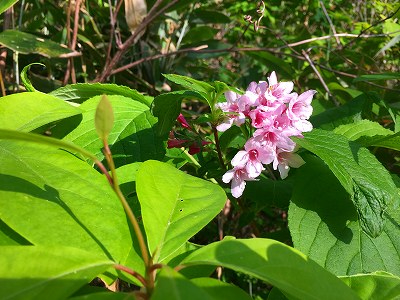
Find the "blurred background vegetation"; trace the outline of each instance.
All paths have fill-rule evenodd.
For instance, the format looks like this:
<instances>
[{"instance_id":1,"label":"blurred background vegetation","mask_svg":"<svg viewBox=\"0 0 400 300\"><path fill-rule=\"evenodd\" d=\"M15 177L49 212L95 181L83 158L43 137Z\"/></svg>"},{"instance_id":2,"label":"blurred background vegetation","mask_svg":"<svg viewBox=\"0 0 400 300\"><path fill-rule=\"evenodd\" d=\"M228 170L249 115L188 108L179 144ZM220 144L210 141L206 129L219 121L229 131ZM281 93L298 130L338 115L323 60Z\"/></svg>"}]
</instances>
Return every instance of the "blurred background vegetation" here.
<instances>
[{"instance_id":1,"label":"blurred background vegetation","mask_svg":"<svg viewBox=\"0 0 400 300\"><path fill-rule=\"evenodd\" d=\"M175 73L206 81L222 81L244 90L251 81L265 80L271 71L276 71L280 80L294 82L299 93L312 89L319 91L314 101L314 126L324 128L324 124L319 124L318 115L331 108L344 107L334 113L348 115L362 112L364 118L376 121L397 133L400 129L400 55L400 4L396 1L288 0L284 1L190 0L147 0L147 15L138 14L138 25L133 34L126 21L126 15L132 17L132 12L125 11L126 4L137 0L4 0L0 5L0 13L7 3L15 2L14 6L0 14L0 87L2 95L25 91L19 74L23 68L33 63L42 63L47 67L32 65L27 73L35 89L48 92L66 84L100 82L124 85L150 96L179 88L164 78L162 74ZM250 182L242 200L232 203L231 214L221 221L226 222L224 235L270 237L290 244L291 240L287 226L287 208L291 194L292 182L290 177L284 181L273 181L263 178L256 182ZM264 299L267 289L262 283L228 270L223 275L226 281L232 281ZM397 151L385 149L371 149L390 172L399 174L400 157ZM221 237L216 224L211 224L197 236L195 242L208 243ZM199 115L207 111L207 107L201 103L185 102L183 111L186 116ZM199 172L211 172L219 166L214 156Z\"/></svg>"},{"instance_id":2,"label":"blurred background vegetation","mask_svg":"<svg viewBox=\"0 0 400 300\"><path fill-rule=\"evenodd\" d=\"M148 23L142 35L127 47L112 68L114 74L100 78L106 66L132 34L125 20L124 0L71 0L65 1L21 0L16 2L13 8L2 14L0 44L9 48L1 53L4 60L0 66L4 76L4 88L8 94L14 92L19 88L18 74L24 66L34 62L40 62L46 65L46 70L39 66L33 66L30 73L33 83L39 90L48 91L67 83L101 81L126 85L148 94L155 95L168 88L162 73L176 73L207 81L219 80L243 88L252 80L265 80L267 73L276 70L282 80L293 80L301 90L312 88L318 90L331 103L344 103L356 95L358 91L375 90L390 102L398 91L398 81L375 77L368 81L358 78L363 75L399 72L399 43L400 38L399 5L394 1L316 1L219 1L215 0L203 1L158 1L156 12L163 11ZM33 47L28 38L5 34L7 29L28 33L46 41L37 48ZM49 45L47 39L79 52L72 58L61 58L56 45ZM155 1L147 0L148 12L153 6ZM17 51L26 45L28 51Z\"/></svg>"}]
</instances>

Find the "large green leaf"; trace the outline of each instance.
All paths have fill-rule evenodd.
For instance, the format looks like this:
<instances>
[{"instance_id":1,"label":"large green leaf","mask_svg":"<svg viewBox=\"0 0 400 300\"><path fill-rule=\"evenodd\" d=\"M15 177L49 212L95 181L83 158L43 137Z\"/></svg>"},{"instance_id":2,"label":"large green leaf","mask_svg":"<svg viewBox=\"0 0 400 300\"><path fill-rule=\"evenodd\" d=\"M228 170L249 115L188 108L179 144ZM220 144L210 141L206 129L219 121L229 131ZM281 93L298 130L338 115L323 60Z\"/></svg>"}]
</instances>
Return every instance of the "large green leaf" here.
<instances>
[{"instance_id":1,"label":"large green leaf","mask_svg":"<svg viewBox=\"0 0 400 300\"><path fill-rule=\"evenodd\" d=\"M327 269L337 275L350 275L383 270L400 275L400 240L399 211L394 208L388 209L385 213L383 219L383 232L377 237L373 238L366 234L362 229L360 220L356 210L353 206L349 195L328 168L320 159L310 156L303 156L306 161L305 165L296 172L294 180L295 184L291 203L289 209L289 227L292 237L294 246Z\"/></svg>"},{"instance_id":2,"label":"large green leaf","mask_svg":"<svg viewBox=\"0 0 400 300\"><path fill-rule=\"evenodd\" d=\"M0 4L0 14L1 14L10 7L15 4L18 0L2 0Z\"/></svg>"},{"instance_id":3,"label":"large green leaf","mask_svg":"<svg viewBox=\"0 0 400 300\"><path fill-rule=\"evenodd\" d=\"M220 187L212 183L189 175L167 164L156 161L147 161L141 165L136 177L136 190L141 206L142 216L143 222L147 237L150 253L157 251L154 261L161 262L176 251L190 238L211 221L220 211L223 207L226 200L226 195Z\"/></svg>"},{"instance_id":4,"label":"large green leaf","mask_svg":"<svg viewBox=\"0 0 400 300\"><path fill-rule=\"evenodd\" d=\"M392 275L392 274L384 272L377 272L369 274L361 274L345 277L340 278L357 293L361 299L366 300L376 299L377 300L392 300L400 298L400 278Z\"/></svg>"},{"instance_id":5,"label":"large green leaf","mask_svg":"<svg viewBox=\"0 0 400 300\"><path fill-rule=\"evenodd\" d=\"M86 283L90 282L94 277L110 268L114 262L92 253L69 247L31 246L2 246L0 249L1 253L0 258L0 298L4 300L9 299L15 300L19 299L23 300L36 299L65 299Z\"/></svg>"},{"instance_id":6,"label":"large green leaf","mask_svg":"<svg viewBox=\"0 0 400 300\"><path fill-rule=\"evenodd\" d=\"M109 135L108 141L117 166L138 161L143 161L149 159L159 159L163 157L164 153L164 147L161 140L156 133L154 128L157 121L151 114L148 106L123 96L112 95L108 97L111 103L114 113L115 122L112 130ZM64 139L70 141L95 154L99 159L103 159L104 156L101 150L103 146L102 141L99 139L94 126L94 120L96 108L102 96L96 96L83 103L80 108L83 112L83 118L80 124L74 130L64 137Z\"/></svg>"},{"instance_id":7,"label":"large green leaf","mask_svg":"<svg viewBox=\"0 0 400 300\"><path fill-rule=\"evenodd\" d=\"M190 16L190 23L201 24L207 23L218 24L222 23L220 24L228 23L230 22L230 18L220 12L214 10L210 10L196 9Z\"/></svg>"},{"instance_id":8,"label":"large green leaf","mask_svg":"<svg viewBox=\"0 0 400 300\"><path fill-rule=\"evenodd\" d=\"M46 57L61 57L71 53L71 50L57 43L50 40L46 40L38 37L34 35L16 30L7 30L0 33L0 44L14 51L24 54L36 53Z\"/></svg>"},{"instance_id":9,"label":"large green leaf","mask_svg":"<svg viewBox=\"0 0 400 300\"><path fill-rule=\"evenodd\" d=\"M126 258L132 246L128 224L123 208L104 176L93 169L87 164L64 150L59 150L50 146L11 140L0 140L0 219L12 229L34 245L45 245L70 246L89 251L95 255L100 254L114 259L118 262Z\"/></svg>"},{"instance_id":10,"label":"large green leaf","mask_svg":"<svg viewBox=\"0 0 400 300\"><path fill-rule=\"evenodd\" d=\"M237 286L223 282L223 281L212 278L201 277L203 278L195 278L190 281L203 289L203 290L215 300L225 299L244 300L249 300L253 299L253 298Z\"/></svg>"},{"instance_id":11,"label":"large green leaf","mask_svg":"<svg viewBox=\"0 0 400 300\"><path fill-rule=\"evenodd\" d=\"M206 96L213 92L214 92L214 87L209 84L205 82L194 79L190 77L174 74L164 74L163 76L169 80L189 90L198 92L202 95L204 95L206 99L207 98Z\"/></svg>"},{"instance_id":12,"label":"large green leaf","mask_svg":"<svg viewBox=\"0 0 400 300\"><path fill-rule=\"evenodd\" d=\"M29 132L43 125L81 113L81 110L52 96L38 92L28 92L24 93L13 94L0 98L0 127L4 129L11 129Z\"/></svg>"},{"instance_id":13,"label":"large green leaf","mask_svg":"<svg viewBox=\"0 0 400 300\"><path fill-rule=\"evenodd\" d=\"M395 134L392 131L383 127L379 123L366 120L361 120L350 124L342 125L336 128L335 128L334 132L344 136L351 141L355 141L361 137L366 136L371 137L379 135L380 136L385 136Z\"/></svg>"},{"instance_id":14,"label":"large green leaf","mask_svg":"<svg viewBox=\"0 0 400 300\"><path fill-rule=\"evenodd\" d=\"M315 129L311 132L304 134L304 139L296 138L296 143L319 156L329 167L349 194L350 194L360 217L360 223L364 231L373 238L379 236L383 229L384 224L382 215L388 206L395 201L399 201L399 193L389 173L373 155L366 149L340 135L334 133L329 131Z\"/></svg>"},{"instance_id":15,"label":"large green leaf","mask_svg":"<svg viewBox=\"0 0 400 300\"><path fill-rule=\"evenodd\" d=\"M69 298L71 300L132 300L136 299L133 293L128 293L114 292L108 291L110 292L98 292Z\"/></svg>"},{"instance_id":16,"label":"large green leaf","mask_svg":"<svg viewBox=\"0 0 400 300\"><path fill-rule=\"evenodd\" d=\"M156 284L151 300L175 300L179 299L204 300L211 300L215 299L206 293L206 292L179 273L175 271L167 266L164 266L159 274L158 273Z\"/></svg>"},{"instance_id":17,"label":"large green leaf","mask_svg":"<svg viewBox=\"0 0 400 300\"><path fill-rule=\"evenodd\" d=\"M362 113L364 109L371 101L367 94L363 94L341 106L329 109L317 115L311 117L310 120L314 127L331 130L340 125L345 124L352 123L362 118Z\"/></svg>"},{"instance_id":18,"label":"large green leaf","mask_svg":"<svg viewBox=\"0 0 400 300\"><path fill-rule=\"evenodd\" d=\"M78 84L73 84L62 87L51 92L50 94L60 99L77 103L81 103L87 100L92 97L104 94L109 95L118 95L130 98L133 100L140 102L149 106L151 103L152 99L144 96L135 90L127 87L114 84L87 83L86 83L76 83Z\"/></svg>"},{"instance_id":19,"label":"large green leaf","mask_svg":"<svg viewBox=\"0 0 400 300\"><path fill-rule=\"evenodd\" d=\"M235 270L263 280L275 286L295 299L358 299L355 293L336 277L324 269L297 250L277 241L267 239L253 238L255 239L225 240L207 245L189 255L182 263L184 265L192 265L201 264L221 266Z\"/></svg>"},{"instance_id":20,"label":"large green leaf","mask_svg":"<svg viewBox=\"0 0 400 300\"><path fill-rule=\"evenodd\" d=\"M335 128L334 132L343 135L351 141L357 141L357 143L363 146L374 146L387 148L396 150L400 151L400 134L392 131L383 127L378 123L367 120L362 120L351 124L342 125L336 128Z\"/></svg>"}]
</instances>

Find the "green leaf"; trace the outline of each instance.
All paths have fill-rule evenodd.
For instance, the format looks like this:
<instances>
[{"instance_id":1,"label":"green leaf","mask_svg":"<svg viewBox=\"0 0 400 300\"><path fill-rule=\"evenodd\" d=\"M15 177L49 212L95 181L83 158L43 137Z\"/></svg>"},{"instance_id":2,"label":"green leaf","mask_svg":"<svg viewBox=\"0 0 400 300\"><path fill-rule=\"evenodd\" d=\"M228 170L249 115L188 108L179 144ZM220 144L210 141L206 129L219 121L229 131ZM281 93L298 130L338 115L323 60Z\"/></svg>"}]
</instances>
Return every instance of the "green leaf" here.
<instances>
[{"instance_id":1,"label":"green leaf","mask_svg":"<svg viewBox=\"0 0 400 300\"><path fill-rule=\"evenodd\" d=\"M361 222L356 210L352 204L350 197L323 161L311 155L305 155L306 164L298 169L294 177L295 184L288 214L289 227L292 237L294 246L326 269L337 275L349 275L373 272L379 270L383 270L400 275L400 237L399 232L398 209L392 208L387 210L384 215L382 234L373 239L361 229Z\"/></svg>"},{"instance_id":2,"label":"green leaf","mask_svg":"<svg viewBox=\"0 0 400 300\"><path fill-rule=\"evenodd\" d=\"M69 247L43 246L1 246L0 267L0 298L5 300L7 299L20 300L39 299L65 299L86 283L90 282L94 277L110 268L115 263L93 253Z\"/></svg>"},{"instance_id":3,"label":"green leaf","mask_svg":"<svg viewBox=\"0 0 400 300\"><path fill-rule=\"evenodd\" d=\"M127 87L114 84L87 83L86 83L78 83L64 86L49 93L54 96L63 100L78 103L82 103L90 98L104 94L109 95L118 95L126 97L142 103L150 107L151 102L148 98L144 96L135 90Z\"/></svg>"},{"instance_id":4,"label":"green leaf","mask_svg":"<svg viewBox=\"0 0 400 300\"><path fill-rule=\"evenodd\" d=\"M110 292L100 292L92 293L85 295L78 296L70 298L68 299L73 300L132 300L136 299L133 293L128 293L114 292L108 291Z\"/></svg>"},{"instance_id":5,"label":"green leaf","mask_svg":"<svg viewBox=\"0 0 400 300\"><path fill-rule=\"evenodd\" d=\"M163 74L164 77L169 80L179 85L192 91L195 91L200 93L204 98L205 99L207 99L207 95L211 94L214 90L213 86L205 82L201 81L185 76L173 74Z\"/></svg>"},{"instance_id":6,"label":"green leaf","mask_svg":"<svg viewBox=\"0 0 400 300\"><path fill-rule=\"evenodd\" d=\"M16 3L17 2L19 1L17 0L2 0L0 4L0 14L1 14Z\"/></svg>"},{"instance_id":7,"label":"green leaf","mask_svg":"<svg viewBox=\"0 0 400 300\"><path fill-rule=\"evenodd\" d=\"M253 299L253 298L237 286L230 284L224 282L213 278L206 278L196 278L191 280L196 286L200 287L210 296L215 300L226 299L245 300L249 300Z\"/></svg>"},{"instance_id":8,"label":"green leaf","mask_svg":"<svg viewBox=\"0 0 400 300\"><path fill-rule=\"evenodd\" d=\"M157 130L159 136L167 136L170 131L174 125L178 116L181 111L181 103L183 99L188 98L200 99L205 100L200 93L193 91L183 90L185 91L179 91L167 93L162 94L154 98L153 106L152 111L154 116L158 117Z\"/></svg>"},{"instance_id":9,"label":"green leaf","mask_svg":"<svg viewBox=\"0 0 400 300\"><path fill-rule=\"evenodd\" d=\"M115 121L114 126L110 134L108 139L113 156L117 167L129 163L151 159L161 159L164 154L164 147L161 140L156 133L155 125L158 120L151 115L149 107L143 104L123 96L111 95L108 98L113 108ZM95 154L101 160L104 156L101 150L103 143L98 137L94 124L95 110L102 96L96 96L83 103L80 108L83 112L83 118L80 124L74 130L64 137L65 140L70 141Z\"/></svg>"},{"instance_id":10,"label":"green leaf","mask_svg":"<svg viewBox=\"0 0 400 300\"><path fill-rule=\"evenodd\" d=\"M111 104L106 95L103 95L100 101L97 106L95 116L95 128L99 136L103 141L107 141L109 135L113 127L114 123L114 117L113 110Z\"/></svg>"},{"instance_id":11,"label":"green leaf","mask_svg":"<svg viewBox=\"0 0 400 300\"><path fill-rule=\"evenodd\" d=\"M38 37L34 35L16 30L7 30L0 33L0 44L14 51L24 54L36 53L46 57L62 57L73 52L69 48L64 47L57 43L50 40L46 40Z\"/></svg>"},{"instance_id":12,"label":"green leaf","mask_svg":"<svg viewBox=\"0 0 400 300\"><path fill-rule=\"evenodd\" d=\"M394 134L392 131L383 127L379 123L366 120L361 120L355 122L351 124L342 125L336 128L335 128L334 132L344 136L351 141L354 141L364 136L372 137L377 135L384 136Z\"/></svg>"},{"instance_id":13,"label":"green leaf","mask_svg":"<svg viewBox=\"0 0 400 300\"><path fill-rule=\"evenodd\" d=\"M362 120L351 124L343 125L335 128L334 132L343 135L352 141L357 141L357 143L365 147L371 146L382 147L400 151L400 133L396 133L396 134L392 131L383 127L378 123L367 120Z\"/></svg>"},{"instance_id":14,"label":"green leaf","mask_svg":"<svg viewBox=\"0 0 400 300\"><path fill-rule=\"evenodd\" d=\"M156 284L151 300L175 300L180 299L203 300L213 300L214 298L210 296L202 289L196 285L179 273L175 271L167 266L163 266L163 267L159 274L158 273Z\"/></svg>"},{"instance_id":15,"label":"green leaf","mask_svg":"<svg viewBox=\"0 0 400 300\"><path fill-rule=\"evenodd\" d=\"M195 42L204 41L214 38L214 37L218 31L219 30L208 26L197 26L192 28L185 34L185 35L182 40L182 43L191 43Z\"/></svg>"},{"instance_id":16,"label":"green leaf","mask_svg":"<svg viewBox=\"0 0 400 300\"><path fill-rule=\"evenodd\" d=\"M369 274L360 274L352 276L345 277L341 277L342 280L357 293L361 299L366 300L376 299L383 300L399 299L400 295L400 278L386 272L377 272Z\"/></svg>"},{"instance_id":17,"label":"green leaf","mask_svg":"<svg viewBox=\"0 0 400 300\"><path fill-rule=\"evenodd\" d=\"M362 75L354 79L353 82L368 81L390 80L400 79L400 73L382 73L380 74L372 74Z\"/></svg>"},{"instance_id":18,"label":"green leaf","mask_svg":"<svg viewBox=\"0 0 400 300\"><path fill-rule=\"evenodd\" d=\"M46 68L46 67L44 64L40 63L32 63L26 66L25 66L21 72L21 80L25 87L28 92L34 92L38 91L34 88L29 79L27 73L32 65L40 65Z\"/></svg>"},{"instance_id":19,"label":"green leaf","mask_svg":"<svg viewBox=\"0 0 400 300\"><path fill-rule=\"evenodd\" d=\"M373 155L366 149L340 135L324 130L315 129L311 132L304 134L304 139L296 138L295 141L301 146L319 156L328 166L335 175L346 190L351 196L360 217L362 229L373 238L379 236L383 229L383 213L386 209L394 200L399 201L399 193L389 173Z\"/></svg>"},{"instance_id":20,"label":"green leaf","mask_svg":"<svg viewBox=\"0 0 400 300\"><path fill-rule=\"evenodd\" d=\"M22 237L12 229L0 219L0 246L24 245L32 245Z\"/></svg>"},{"instance_id":21,"label":"green leaf","mask_svg":"<svg viewBox=\"0 0 400 300\"><path fill-rule=\"evenodd\" d=\"M278 74L282 74L285 78L292 79L295 73L293 69L290 64L286 63L285 61L281 59L277 56L272 54L265 51L262 52L260 51L253 52L249 51L250 52L246 52L246 54L256 60L269 66L270 70L270 71L275 70Z\"/></svg>"},{"instance_id":22,"label":"green leaf","mask_svg":"<svg viewBox=\"0 0 400 300\"><path fill-rule=\"evenodd\" d=\"M0 128L7 129L12 129L29 132L42 126L61 119L80 114L81 110L52 96L37 92L27 92L23 93L13 94L0 98Z\"/></svg>"},{"instance_id":23,"label":"green leaf","mask_svg":"<svg viewBox=\"0 0 400 300\"><path fill-rule=\"evenodd\" d=\"M190 23L201 24L207 23L218 24L225 24L230 22L230 18L227 16L221 13L216 11L208 10L197 9L191 14L190 19Z\"/></svg>"},{"instance_id":24,"label":"green leaf","mask_svg":"<svg viewBox=\"0 0 400 300\"><path fill-rule=\"evenodd\" d=\"M136 179L136 175L142 163L138 161L138 163L127 164L120 167L116 169L116 173L117 175L120 188L124 195L127 197L134 193L135 193L136 189L135 184Z\"/></svg>"},{"instance_id":25,"label":"green leaf","mask_svg":"<svg viewBox=\"0 0 400 300\"><path fill-rule=\"evenodd\" d=\"M89 251L94 255L100 255L120 261L127 256L132 246L130 231L124 211L120 202L103 175L94 170L87 164L66 151L43 145L11 140L0 140L0 219L12 229L34 245L53 246L69 246Z\"/></svg>"},{"instance_id":26,"label":"green leaf","mask_svg":"<svg viewBox=\"0 0 400 300\"><path fill-rule=\"evenodd\" d=\"M358 299L354 292L333 275L308 258L297 250L277 241L266 239L255 238L251 239L224 240L207 245L196 251L183 260L182 265L191 265L202 264L220 266L232 269L260 279L269 283L297 299Z\"/></svg>"},{"instance_id":27,"label":"green leaf","mask_svg":"<svg viewBox=\"0 0 400 300\"><path fill-rule=\"evenodd\" d=\"M314 127L321 128L327 130L332 130L339 125L351 123L362 119L362 112L368 104L370 100L366 94L363 94L341 106L329 109L320 114L311 117L310 120Z\"/></svg>"},{"instance_id":28,"label":"green leaf","mask_svg":"<svg viewBox=\"0 0 400 300\"><path fill-rule=\"evenodd\" d=\"M58 148L60 147L66 150L69 150L80 154L87 158L91 159L95 163L98 158L91 153L79 147L72 143L40 135L37 134L27 133L11 130L6 130L0 129L0 139L24 141L27 142L32 142L53 147L54 148Z\"/></svg>"},{"instance_id":29,"label":"green leaf","mask_svg":"<svg viewBox=\"0 0 400 300\"><path fill-rule=\"evenodd\" d=\"M211 221L222 209L226 200L226 196L222 189L217 185L189 175L167 164L155 161L147 161L141 165L137 174L136 181L136 187L137 193L141 206L143 222L147 237L150 253L157 251L154 261L161 262L173 253L190 238Z\"/></svg>"}]
</instances>

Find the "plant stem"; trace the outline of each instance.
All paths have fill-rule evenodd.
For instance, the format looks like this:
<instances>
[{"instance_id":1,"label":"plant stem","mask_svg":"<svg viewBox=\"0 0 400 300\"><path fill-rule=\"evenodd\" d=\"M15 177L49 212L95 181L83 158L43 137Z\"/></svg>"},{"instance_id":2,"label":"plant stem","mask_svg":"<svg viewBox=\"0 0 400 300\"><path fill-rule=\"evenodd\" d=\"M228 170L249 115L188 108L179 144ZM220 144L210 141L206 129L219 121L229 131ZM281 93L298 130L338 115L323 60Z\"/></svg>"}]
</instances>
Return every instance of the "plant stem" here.
<instances>
[{"instance_id":1,"label":"plant stem","mask_svg":"<svg viewBox=\"0 0 400 300\"><path fill-rule=\"evenodd\" d=\"M143 259L147 269L150 267L150 261L148 251L144 239L143 235L136 218L127 201L122 193L118 184L118 180L116 174L115 165L106 139L103 140L104 148L104 153L110 169L112 176L113 182L112 186L115 192L120 200L127 215L133 227L136 234Z\"/></svg>"},{"instance_id":2,"label":"plant stem","mask_svg":"<svg viewBox=\"0 0 400 300\"><path fill-rule=\"evenodd\" d=\"M196 167L200 168L201 166L199 162L183 147L181 149L186 156L191 160Z\"/></svg>"},{"instance_id":3,"label":"plant stem","mask_svg":"<svg viewBox=\"0 0 400 300\"><path fill-rule=\"evenodd\" d=\"M127 267L122 265L117 264L113 266L115 269L123 271L131 275L137 279L145 286L147 285L145 278L143 276Z\"/></svg>"},{"instance_id":4,"label":"plant stem","mask_svg":"<svg viewBox=\"0 0 400 300\"><path fill-rule=\"evenodd\" d=\"M217 152L219 160L220 163L223 169L226 170L226 167L223 159L221 150L219 141L218 132L215 126L213 125L212 124L212 128L214 136L216 147Z\"/></svg>"}]
</instances>

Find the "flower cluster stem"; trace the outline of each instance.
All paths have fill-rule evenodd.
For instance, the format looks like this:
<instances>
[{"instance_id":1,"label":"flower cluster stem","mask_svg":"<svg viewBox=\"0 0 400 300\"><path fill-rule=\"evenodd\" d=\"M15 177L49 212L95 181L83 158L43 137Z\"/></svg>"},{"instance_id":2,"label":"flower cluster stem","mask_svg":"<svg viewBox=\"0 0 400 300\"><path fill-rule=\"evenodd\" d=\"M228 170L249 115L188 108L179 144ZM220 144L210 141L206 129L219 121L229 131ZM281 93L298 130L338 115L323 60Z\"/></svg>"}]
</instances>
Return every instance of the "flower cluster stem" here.
<instances>
[{"instance_id":1,"label":"flower cluster stem","mask_svg":"<svg viewBox=\"0 0 400 300\"><path fill-rule=\"evenodd\" d=\"M220 146L218 132L215 126L212 126L212 128L214 136L215 143L219 161L223 169L225 170L226 168L223 157L222 156L222 152Z\"/></svg>"}]
</instances>

